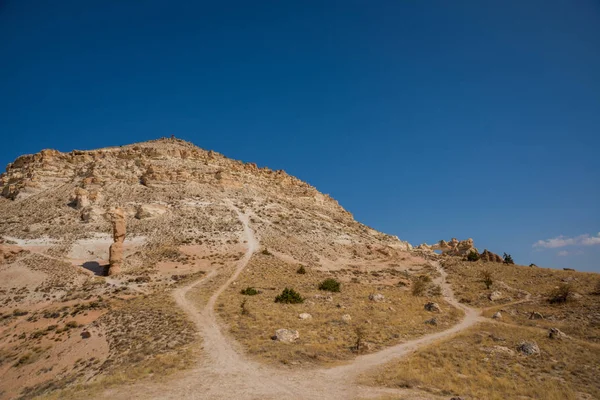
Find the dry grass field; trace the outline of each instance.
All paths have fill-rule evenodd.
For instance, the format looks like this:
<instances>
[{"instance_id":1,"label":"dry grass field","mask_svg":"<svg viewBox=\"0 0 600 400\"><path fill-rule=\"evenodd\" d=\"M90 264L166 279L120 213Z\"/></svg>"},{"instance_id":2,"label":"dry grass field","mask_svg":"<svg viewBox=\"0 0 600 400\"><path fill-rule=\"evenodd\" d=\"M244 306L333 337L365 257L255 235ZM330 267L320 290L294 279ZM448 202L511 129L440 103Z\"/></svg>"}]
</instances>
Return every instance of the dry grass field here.
<instances>
[{"instance_id":1,"label":"dry grass field","mask_svg":"<svg viewBox=\"0 0 600 400\"><path fill-rule=\"evenodd\" d=\"M360 352L370 352L429 333L444 329L454 324L460 319L462 312L445 303L441 297L427 296L414 296L408 287L390 284L364 284L371 277L339 272L336 277L341 283L341 292L335 293L319 290L319 283L333 275L306 267L306 274L297 274L299 265L285 262L273 256L257 253L234 285L230 286L217 300L216 309L231 334L249 354L264 361L295 365L308 365L321 364L350 359L356 356L356 344L359 336L364 344ZM275 298L285 287L296 289L305 299L302 304L282 304L273 302ZM272 340L275 331L281 328L298 330L301 336L296 342L289 344ZM442 309L441 314L424 311L424 304L430 301L436 301ZM253 296L241 295L241 290L248 287L256 288L260 293ZM370 294L381 293L386 298L381 303L369 299ZM436 327L424 322L434 317L438 320ZM298 317L302 313L309 313L311 318L303 320ZM344 315L349 315L351 320L345 320Z\"/></svg>"},{"instance_id":2,"label":"dry grass field","mask_svg":"<svg viewBox=\"0 0 600 400\"><path fill-rule=\"evenodd\" d=\"M545 399L549 400L578 399L600 399L600 346L593 344L586 344L578 341L549 339L546 332L535 329L490 323L477 326L451 339L430 346L401 361L390 363L362 377L362 383L379 386L417 388L439 395L459 395L469 399ZM518 345L522 340L535 341L540 349L540 354L527 356L516 351Z\"/></svg>"}]
</instances>

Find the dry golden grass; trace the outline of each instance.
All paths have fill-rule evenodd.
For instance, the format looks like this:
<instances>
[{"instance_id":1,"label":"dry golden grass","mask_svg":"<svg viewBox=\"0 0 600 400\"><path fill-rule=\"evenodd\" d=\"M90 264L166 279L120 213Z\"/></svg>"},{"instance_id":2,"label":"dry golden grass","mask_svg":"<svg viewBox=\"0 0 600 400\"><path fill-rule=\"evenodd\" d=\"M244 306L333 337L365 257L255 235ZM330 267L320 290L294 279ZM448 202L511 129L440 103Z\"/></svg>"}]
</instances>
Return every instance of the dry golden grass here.
<instances>
[{"instance_id":1,"label":"dry golden grass","mask_svg":"<svg viewBox=\"0 0 600 400\"><path fill-rule=\"evenodd\" d=\"M473 328L451 339L430 346L401 361L390 363L362 377L362 383L381 386L417 388L438 394L470 396L467 398L496 400L523 398L555 400L584 398L581 393L589 394L587 398L600 398L600 350L597 345L568 340L559 341L549 339L545 333L538 330L497 324L484 324ZM521 340L536 341L540 348L541 355L525 356L515 351L517 346ZM500 346L516 352L511 354Z\"/></svg>"},{"instance_id":2,"label":"dry golden grass","mask_svg":"<svg viewBox=\"0 0 600 400\"><path fill-rule=\"evenodd\" d=\"M349 277L345 281L338 276L342 282L341 293L331 293L318 290L319 283L332 275L307 268L307 274L297 274L298 264L290 264L272 256L255 254L235 285L230 286L218 299L216 309L234 338L241 343L248 353L264 361L288 364L322 364L353 358L356 354L353 348L356 344L358 327L363 331L363 340L369 343L367 351L373 351L430 333L448 328L460 319L462 312L450 306L439 297L414 297L408 288L389 285L367 285ZM286 287L293 288L307 300L302 304L275 304L274 299ZM281 343L270 339L278 328L296 329L300 334L300 339L292 344ZM423 305L429 301L437 301L443 309L442 313L425 312ZM246 287L253 287L261 291L257 296L244 296L239 292ZM382 293L385 297L385 302L375 302L368 299L371 293ZM433 326L423 322L437 316L438 326ZM313 318L306 320L299 320L299 313L309 313ZM242 314L241 304L244 300L248 314ZM352 319L346 323L341 317L348 313ZM325 300L326 296L333 296L332 301Z\"/></svg>"},{"instance_id":3,"label":"dry golden grass","mask_svg":"<svg viewBox=\"0 0 600 400\"><path fill-rule=\"evenodd\" d=\"M487 307L508 302L508 298L499 301L491 302L487 297L490 292L497 290L513 300L518 300L525 297L525 291L533 296L547 297L552 290L565 281L569 282L577 293L584 294L592 293L599 278L598 274L573 271L569 271L486 262L481 261L475 262L468 262L455 258L446 258L443 263L445 269L448 273L448 282L452 284L456 297L474 306L481 307ZM490 271L493 283L490 289L486 289L482 276L483 271Z\"/></svg>"}]
</instances>

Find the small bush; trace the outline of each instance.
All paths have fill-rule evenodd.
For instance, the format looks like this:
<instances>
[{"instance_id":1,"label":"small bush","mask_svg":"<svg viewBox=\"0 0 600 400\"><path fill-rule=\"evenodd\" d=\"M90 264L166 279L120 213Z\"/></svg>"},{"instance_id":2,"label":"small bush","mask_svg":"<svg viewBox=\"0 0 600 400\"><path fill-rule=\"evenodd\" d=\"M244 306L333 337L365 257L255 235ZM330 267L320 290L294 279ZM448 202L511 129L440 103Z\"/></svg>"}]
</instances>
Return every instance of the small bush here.
<instances>
[{"instance_id":1,"label":"small bush","mask_svg":"<svg viewBox=\"0 0 600 400\"><path fill-rule=\"evenodd\" d=\"M70 321L66 323L65 327L69 329L76 328L80 325L75 321Z\"/></svg>"},{"instance_id":2,"label":"small bush","mask_svg":"<svg viewBox=\"0 0 600 400\"><path fill-rule=\"evenodd\" d=\"M592 292L591 294L594 295L600 295L600 281L599 279L596 283L595 287Z\"/></svg>"},{"instance_id":3,"label":"small bush","mask_svg":"<svg viewBox=\"0 0 600 400\"><path fill-rule=\"evenodd\" d=\"M556 288L550 293L549 300L550 304L561 303L566 303L573 292L573 289L571 285L563 283Z\"/></svg>"},{"instance_id":4,"label":"small bush","mask_svg":"<svg viewBox=\"0 0 600 400\"><path fill-rule=\"evenodd\" d=\"M279 295L275 298L275 302L277 303L292 304L296 304L303 303L304 299L302 298L300 294L293 289L287 288L285 288L280 295Z\"/></svg>"},{"instance_id":5,"label":"small bush","mask_svg":"<svg viewBox=\"0 0 600 400\"><path fill-rule=\"evenodd\" d=\"M241 314L244 315L250 315L250 313L248 309L246 303L247 305L247 300L243 300L240 306L241 310Z\"/></svg>"},{"instance_id":6,"label":"small bush","mask_svg":"<svg viewBox=\"0 0 600 400\"><path fill-rule=\"evenodd\" d=\"M304 266L302 265L301 265L296 272L298 274L306 274L306 270Z\"/></svg>"},{"instance_id":7,"label":"small bush","mask_svg":"<svg viewBox=\"0 0 600 400\"><path fill-rule=\"evenodd\" d=\"M503 263L506 264L514 264L514 262L511 255L506 253L504 253L503 256Z\"/></svg>"},{"instance_id":8,"label":"small bush","mask_svg":"<svg viewBox=\"0 0 600 400\"><path fill-rule=\"evenodd\" d=\"M340 282L334 279L330 278L329 278L321 282L319 286L319 290L334 292L340 292Z\"/></svg>"},{"instance_id":9,"label":"small bush","mask_svg":"<svg viewBox=\"0 0 600 400\"><path fill-rule=\"evenodd\" d=\"M438 297L443 295L443 293L442 289L440 285L433 285L433 286L430 290L430 295L434 297Z\"/></svg>"},{"instance_id":10,"label":"small bush","mask_svg":"<svg viewBox=\"0 0 600 400\"><path fill-rule=\"evenodd\" d=\"M486 287L486 289L490 289L493 283L493 280L492 275L490 271L484 271L481 273L482 281Z\"/></svg>"},{"instance_id":11,"label":"small bush","mask_svg":"<svg viewBox=\"0 0 600 400\"><path fill-rule=\"evenodd\" d=\"M474 262L479 260L480 259L480 255L475 251L471 251L467 256L467 261Z\"/></svg>"},{"instance_id":12,"label":"small bush","mask_svg":"<svg viewBox=\"0 0 600 400\"><path fill-rule=\"evenodd\" d=\"M418 279L413 282L412 288L412 292L413 296L422 296L425 292L428 286L426 281L422 279Z\"/></svg>"},{"instance_id":13,"label":"small bush","mask_svg":"<svg viewBox=\"0 0 600 400\"><path fill-rule=\"evenodd\" d=\"M260 252L264 255L270 256L273 254L266 248Z\"/></svg>"},{"instance_id":14,"label":"small bush","mask_svg":"<svg viewBox=\"0 0 600 400\"><path fill-rule=\"evenodd\" d=\"M248 287L246 288L241 290L241 294L243 295L252 296L256 295L260 293L261 292L252 287Z\"/></svg>"},{"instance_id":15,"label":"small bush","mask_svg":"<svg viewBox=\"0 0 600 400\"><path fill-rule=\"evenodd\" d=\"M24 310L16 309L13 312L13 316L23 316L28 314L28 311Z\"/></svg>"}]
</instances>

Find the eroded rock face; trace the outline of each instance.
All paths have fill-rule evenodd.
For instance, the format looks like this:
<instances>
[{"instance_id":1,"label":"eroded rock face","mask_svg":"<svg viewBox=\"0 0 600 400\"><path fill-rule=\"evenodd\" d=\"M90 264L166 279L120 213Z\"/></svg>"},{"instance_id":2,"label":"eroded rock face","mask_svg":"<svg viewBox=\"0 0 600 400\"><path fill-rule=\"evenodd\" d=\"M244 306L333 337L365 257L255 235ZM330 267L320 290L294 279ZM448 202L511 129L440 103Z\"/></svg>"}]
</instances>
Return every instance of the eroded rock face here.
<instances>
[{"instance_id":1,"label":"eroded rock face","mask_svg":"<svg viewBox=\"0 0 600 400\"><path fill-rule=\"evenodd\" d=\"M442 240L437 243L433 245L422 244L418 246L417 245L417 249L428 251L440 250L443 255L454 256L465 256L474 251L475 252L479 253L477 249L474 246L473 239L470 238L466 240L460 241L456 238L452 238L449 242Z\"/></svg>"},{"instance_id":2,"label":"eroded rock face","mask_svg":"<svg viewBox=\"0 0 600 400\"><path fill-rule=\"evenodd\" d=\"M136 207L136 211L135 218L139 219L143 219L154 218L162 215L167 212L167 207L162 205L156 204L143 204Z\"/></svg>"},{"instance_id":3,"label":"eroded rock face","mask_svg":"<svg viewBox=\"0 0 600 400\"><path fill-rule=\"evenodd\" d=\"M503 258L500 256L485 249L480 255L480 259L484 261L490 262L503 263Z\"/></svg>"},{"instance_id":4,"label":"eroded rock face","mask_svg":"<svg viewBox=\"0 0 600 400\"><path fill-rule=\"evenodd\" d=\"M114 243L110 246L109 255L109 264L108 275L111 276L119 274L121 272L123 259L123 244L125 239L126 229L125 215L122 209L117 208L111 211L111 220L113 227L113 237Z\"/></svg>"}]
</instances>

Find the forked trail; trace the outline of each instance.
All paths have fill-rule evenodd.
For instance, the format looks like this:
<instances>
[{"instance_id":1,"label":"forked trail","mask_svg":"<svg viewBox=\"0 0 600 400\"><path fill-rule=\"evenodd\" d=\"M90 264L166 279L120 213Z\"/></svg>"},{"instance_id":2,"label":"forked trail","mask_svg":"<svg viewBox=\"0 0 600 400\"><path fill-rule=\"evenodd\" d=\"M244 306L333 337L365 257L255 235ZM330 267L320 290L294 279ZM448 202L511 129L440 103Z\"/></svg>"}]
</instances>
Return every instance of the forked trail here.
<instances>
[{"instance_id":1,"label":"forked trail","mask_svg":"<svg viewBox=\"0 0 600 400\"><path fill-rule=\"evenodd\" d=\"M365 387L355 384L356 377L363 372L404 356L424 346L467 329L480 321L479 312L460 303L454 298L451 288L446 282L446 272L436 263L436 267L441 274L439 281L446 301L454 306L463 310L465 315L461 322L444 331L438 332L385 349L375 353L359 356L347 364L335 367L306 370L290 370L261 364L247 358L235 342L223 333L215 315L214 307L218 297L241 273L258 247L258 242L249 224L249 216L231 205L243 225L244 238L248 247L243 257L238 261L235 271L228 280L215 291L203 309L199 310L186 296L189 291L211 279L216 275L215 271L192 283L174 291L174 297L178 305L186 312L196 325L203 339L203 358L197 367L162 382L143 383L106 390L99 398L114 399L279 399L287 395L295 399L342 399L365 398L390 394L404 394L413 399L427 399L434 398L404 389L393 389Z\"/></svg>"}]
</instances>

